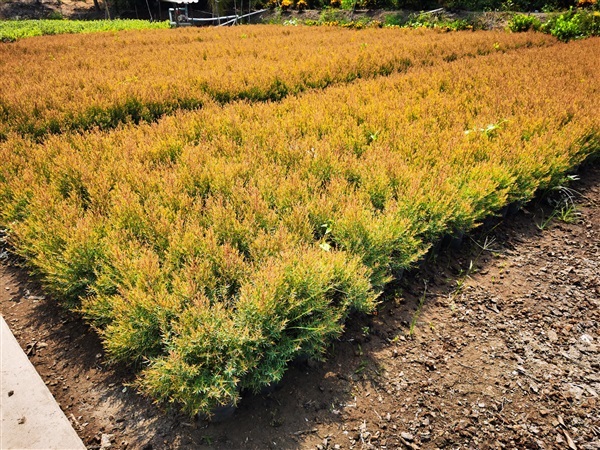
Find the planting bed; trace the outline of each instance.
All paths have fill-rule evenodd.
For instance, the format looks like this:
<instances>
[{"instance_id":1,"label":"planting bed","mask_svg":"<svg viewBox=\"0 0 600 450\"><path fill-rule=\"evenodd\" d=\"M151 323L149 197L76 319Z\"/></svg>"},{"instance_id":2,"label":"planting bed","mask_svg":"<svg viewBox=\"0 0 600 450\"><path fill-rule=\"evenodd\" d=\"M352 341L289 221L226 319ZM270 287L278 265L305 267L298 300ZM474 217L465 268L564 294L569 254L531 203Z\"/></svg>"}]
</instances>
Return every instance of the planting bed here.
<instances>
[{"instance_id":1,"label":"planting bed","mask_svg":"<svg viewBox=\"0 0 600 450\"><path fill-rule=\"evenodd\" d=\"M152 41L168 36L174 46L208 52L214 43L226 60L205 73L201 109L177 112L154 123L135 123L182 107L178 104L163 111L162 88L172 82L168 73L102 97L102 106L62 91L48 103L21 90L18 109L8 100L3 103L4 136L0 146L0 226L6 227L9 244L29 265L55 300L82 315L100 336L109 361L126 365L137 374L133 385L154 399L191 415L209 414L280 381L291 362L300 358L321 359L351 316L375 312L391 282L416 265L444 235L462 236L513 202L527 202L537 192L563 186L570 170L599 153L600 40L594 39L563 45L545 36L460 33L444 36L433 32L325 30L309 34L303 29L241 27L228 30L126 33L92 41L81 62L101 69L97 52L151 48ZM131 93L140 108L159 105L161 114L139 117L121 115L104 131L96 129L79 134L77 115L91 108L103 115ZM107 93L137 63L115 64L105 80L85 81L67 51L56 67L70 67L72 77L86 89ZM315 41L326 37L336 43L328 68L307 72L305 54L325 58ZM244 80L226 78L234 62L255 47L255 77ZM283 52L271 62L285 41L303 41L294 52ZM185 74L197 60L181 58L173 64ZM274 97L260 89L275 82L283 91ZM14 47L15 60L40 51ZM385 46L401 37L401 48L384 53ZM31 118L43 125L21 128L23 117ZM63 46L66 38L48 39L48 46ZM48 134L44 130L49 116L57 120ZM287 66L286 75L268 78ZM150 64L152 52L140 57ZM252 38L255 44L238 44Z\"/></svg>"},{"instance_id":2,"label":"planting bed","mask_svg":"<svg viewBox=\"0 0 600 450\"><path fill-rule=\"evenodd\" d=\"M373 317L356 318L332 350L326 363L292 366L277 389L271 393L254 396L247 393L231 420L216 425L158 408L122 384L133 376L122 367L108 366L100 342L79 317L55 307L55 299L48 297L22 270L5 260L0 267L0 308L20 342L89 448L99 448L102 436L116 449L160 449L191 448L210 449L391 448L567 448L569 438L579 449L594 450L600 446L598 355L600 295L600 168L587 167L580 175L582 180L571 186L579 192L574 223L551 221L543 231L539 228L552 213L545 200L525 206L525 210L501 225L472 235L458 252L442 254L423 269L404 278ZM427 292L411 338L409 329L427 282ZM487 237L490 248L482 252Z\"/></svg>"},{"instance_id":3,"label":"planting bed","mask_svg":"<svg viewBox=\"0 0 600 450\"><path fill-rule=\"evenodd\" d=\"M429 30L349 30L303 27L252 26L232 28L187 29L67 35L29 39L0 47L0 137L12 130L39 138L49 133L94 128L112 128L124 122L151 121L179 109L195 109L212 100L224 103L238 99L256 101L275 100L312 88L323 88L333 84L343 84L359 78L370 78L404 71L411 67L431 66L446 61L533 46L546 46L558 43L554 38L540 34L509 34L501 32L477 32L446 34Z\"/></svg>"},{"instance_id":4,"label":"planting bed","mask_svg":"<svg viewBox=\"0 0 600 450\"><path fill-rule=\"evenodd\" d=\"M112 31L150 29L169 28L168 22L151 22L143 20L126 20L116 19L114 20L95 20L91 21L73 20L0 20L0 42L13 42L17 40L36 36L62 34L81 33L91 33Z\"/></svg>"}]
</instances>

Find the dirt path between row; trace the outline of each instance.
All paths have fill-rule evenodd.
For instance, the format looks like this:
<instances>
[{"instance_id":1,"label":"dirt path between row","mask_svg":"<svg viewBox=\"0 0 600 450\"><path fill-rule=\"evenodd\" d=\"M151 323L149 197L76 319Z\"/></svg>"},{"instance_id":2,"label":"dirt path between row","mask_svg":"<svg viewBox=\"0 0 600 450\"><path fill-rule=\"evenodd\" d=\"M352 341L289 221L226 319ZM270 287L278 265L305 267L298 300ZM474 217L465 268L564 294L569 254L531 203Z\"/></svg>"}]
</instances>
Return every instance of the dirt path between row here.
<instances>
[{"instance_id":1,"label":"dirt path between row","mask_svg":"<svg viewBox=\"0 0 600 450\"><path fill-rule=\"evenodd\" d=\"M127 368L107 366L98 338L76 315L56 308L54 300L45 297L38 284L6 257L0 268L0 303L3 314L20 343L89 448L135 449L206 448L236 449L299 448L337 449L360 448L469 448L600 449L600 168L597 164L580 172L581 180L571 186L577 190L577 214L565 214L575 222L545 221L551 211L542 200L532 203L516 215L470 237L459 252L446 251L406 277L391 290L376 316L355 318L343 338L336 342L326 363L304 363L291 367L280 386L270 393L245 396L235 415L225 422L211 423L159 408L123 383L133 379Z\"/></svg>"}]
</instances>

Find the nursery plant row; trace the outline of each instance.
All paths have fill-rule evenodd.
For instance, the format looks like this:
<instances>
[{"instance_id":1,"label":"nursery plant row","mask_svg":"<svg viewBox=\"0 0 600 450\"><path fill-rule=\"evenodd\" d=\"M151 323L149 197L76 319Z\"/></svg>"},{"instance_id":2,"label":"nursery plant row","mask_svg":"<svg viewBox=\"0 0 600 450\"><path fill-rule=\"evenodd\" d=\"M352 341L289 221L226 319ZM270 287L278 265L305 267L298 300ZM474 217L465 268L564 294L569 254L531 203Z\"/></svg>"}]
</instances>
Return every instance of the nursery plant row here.
<instances>
[{"instance_id":1,"label":"nursery plant row","mask_svg":"<svg viewBox=\"0 0 600 450\"><path fill-rule=\"evenodd\" d=\"M125 30L158 29L162 29L169 28L169 21L155 22L144 20L116 19L108 20L73 20L51 19L40 19L38 20L0 20L0 43L9 43L17 40L36 36L78 33L113 32Z\"/></svg>"},{"instance_id":2,"label":"nursery plant row","mask_svg":"<svg viewBox=\"0 0 600 450\"><path fill-rule=\"evenodd\" d=\"M334 28L264 26L238 26L232 30L217 28L133 31L79 35L48 36L0 46L0 141L12 131L42 139L45 135L73 130L112 129L123 123L151 122L174 111L196 109L211 101L223 103L244 99L255 101L279 100L289 95L364 78L372 78L467 57L471 59L489 53L510 51L522 47L555 45L558 41L552 37L534 33L512 34L501 32L464 32L447 34L432 30L410 30L388 29L350 30Z\"/></svg>"},{"instance_id":3,"label":"nursery plant row","mask_svg":"<svg viewBox=\"0 0 600 450\"><path fill-rule=\"evenodd\" d=\"M110 360L128 363L138 372L137 387L157 400L177 404L190 414L212 412L216 406L238 402L244 390L257 390L281 379L289 362L300 355L321 358L352 312L373 312L393 275L414 265L443 234L470 230L511 202L529 200L537 190L561 186L567 173L587 158L600 154L600 76L600 39L526 48L519 35L451 34L441 39L433 32L405 33L395 45L414 50L397 52L415 63L409 71L336 85L271 102L203 100L202 109L177 112L151 124L126 124L115 130L48 135L42 143L10 131L0 146L0 226L6 228L15 251L22 255L57 301L82 314L98 330ZM385 30L358 35L346 30L323 29L322 40L356 48L340 55L328 73L351 73L360 58L360 43L381 49L394 35ZM247 39L271 39L275 65L289 67L289 86L304 86L307 79L325 80L322 70L308 76L300 53L290 46L293 63L275 45L291 36L268 28ZM224 31L181 33L172 38L174 48L193 49L199 37L210 36L214 41L239 39L251 29L237 28ZM243 83L219 69L209 82L226 92L242 92ZM483 55L443 62L444 55L487 48L522 46L515 51L485 51ZM98 51L120 44L97 38ZM148 94L153 83L143 79L139 93ZM82 90L104 86L99 80L92 80ZM482 40L465 50L468 39ZM44 105L40 118L54 110ZM135 33L118 39L139 39Z\"/></svg>"}]
</instances>

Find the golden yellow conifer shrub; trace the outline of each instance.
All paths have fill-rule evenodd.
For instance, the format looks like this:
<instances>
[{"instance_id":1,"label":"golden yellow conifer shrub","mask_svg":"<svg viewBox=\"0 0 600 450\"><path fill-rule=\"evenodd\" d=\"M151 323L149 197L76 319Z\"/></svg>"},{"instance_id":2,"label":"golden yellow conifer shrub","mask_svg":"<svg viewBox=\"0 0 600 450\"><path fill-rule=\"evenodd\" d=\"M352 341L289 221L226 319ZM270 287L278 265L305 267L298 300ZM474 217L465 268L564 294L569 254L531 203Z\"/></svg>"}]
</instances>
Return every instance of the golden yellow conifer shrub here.
<instances>
[{"instance_id":1,"label":"golden yellow conifer shrub","mask_svg":"<svg viewBox=\"0 0 600 450\"><path fill-rule=\"evenodd\" d=\"M153 124L127 125L111 132L69 133L48 136L41 144L10 131L0 147L0 225L6 227L15 250L24 256L56 298L82 313L101 334L108 355L114 360L139 364L138 386L157 400L178 403L187 413L209 412L216 406L238 401L242 389L258 389L281 378L289 361L302 354L321 358L328 342L340 334L351 311L373 312L383 288L397 272L410 267L446 232L467 231L511 201L527 201L538 190L559 184L567 172L586 158L600 153L600 76L600 38L564 44L499 52L411 69L405 73L357 81L271 102L236 101L224 105L208 99L202 109L170 115Z\"/></svg>"},{"instance_id":2,"label":"golden yellow conifer shrub","mask_svg":"<svg viewBox=\"0 0 600 450\"><path fill-rule=\"evenodd\" d=\"M12 130L35 137L72 130L109 129L127 122L148 122L179 109L196 109L212 99L222 103L242 99L256 101L275 100L310 89L404 71L409 68L528 46L543 46L556 44L555 38L539 34L520 34L469 32L446 34L430 30L347 30L307 27L240 26L233 31L219 28L132 31L78 35L46 36L0 46L0 138Z\"/></svg>"}]
</instances>

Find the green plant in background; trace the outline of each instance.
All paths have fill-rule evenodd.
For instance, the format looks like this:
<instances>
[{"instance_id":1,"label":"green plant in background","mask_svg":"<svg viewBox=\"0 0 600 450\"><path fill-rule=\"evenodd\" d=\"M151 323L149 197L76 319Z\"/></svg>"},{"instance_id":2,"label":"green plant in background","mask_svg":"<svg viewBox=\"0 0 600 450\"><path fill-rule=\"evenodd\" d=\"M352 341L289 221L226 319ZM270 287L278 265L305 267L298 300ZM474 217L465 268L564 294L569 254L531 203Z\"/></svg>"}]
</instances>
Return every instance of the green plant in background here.
<instances>
[{"instance_id":1,"label":"green plant in background","mask_svg":"<svg viewBox=\"0 0 600 450\"><path fill-rule=\"evenodd\" d=\"M319 19L320 24L321 23L336 22L340 22L347 21L346 16L344 13L336 9L328 8L324 8L321 12ZM342 2L342 8L344 8L344 2ZM350 5L350 9L351 7L353 5Z\"/></svg>"},{"instance_id":2,"label":"green plant in background","mask_svg":"<svg viewBox=\"0 0 600 450\"><path fill-rule=\"evenodd\" d=\"M452 19L442 14L419 13L411 15L405 23L404 26L412 28L434 28L456 31L472 29L473 25L466 19Z\"/></svg>"},{"instance_id":3,"label":"green plant in background","mask_svg":"<svg viewBox=\"0 0 600 450\"><path fill-rule=\"evenodd\" d=\"M544 13L553 13L557 11L558 9L557 5L555 3L551 2L544 5L541 10Z\"/></svg>"},{"instance_id":4,"label":"green plant in background","mask_svg":"<svg viewBox=\"0 0 600 450\"><path fill-rule=\"evenodd\" d=\"M78 33L89 33L103 31L114 31L136 29L154 29L169 28L169 24L167 21L161 22L151 22L143 20L128 20L124 19L106 20L83 21L79 20L59 20L63 18L57 15L51 19L37 20L18 20L0 21L0 42L11 42L21 39L35 36Z\"/></svg>"},{"instance_id":5,"label":"green plant in background","mask_svg":"<svg viewBox=\"0 0 600 450\"><path fill-rule=\"evenodd\" d=\"M547 22L542 24L540 20L534 16L522 14L517 14L507 23L507 29L513 32L523 32L531 30L544 32L552 35L563 42L567 42L574 39L578 39L600 35L600 12L592 10L580 9L574 9L572 6L569 10L559 14L555 14L550 17Z\"/></svg>"},{"instance_id":6,"label":"green plant in background","mask_svg":"<svg viewBox=\"0 0 600 450\"><path fill-rule=\"evenodd\" d=\"M48 15L47 19L50 20L60 20L65 19L60 11L53 11Z\"/></svg>"},{"instance_id":7,"label":"green plant in background","mask_svg":"<svg viewBox=\"0 0 600 450\"><path fill-rule=\"evenodd\" d=\"M578 39L587 37L600 35L600 12L581 9L570 8L568 11L551 17L548 21L541 26L541 30L554 36L560 40L566 42L573 39Z\"/></svg>"},{"instance_id":8,"label":"green plant in background","mask_svg":"<svg viewBox=\"0 0 600 450\"><path fill-rule=\"evenodd\" d=\"M550 19L543 28L543 30L551 34L560 40L566 42L573 39L584 37L582 30L574 19L575 15L570 12L568 13L564 13Z\"/></svg>"},{"instance_id":9,"label":"green plant in background","mask_svg":"<svg viewBox=\"0 0 600 450\"><path fill-rule=\"evenodd\" d=\"M518 9L514 1L512 0L505 0L501 5L501 10L504 11L514 11Z\"/></svg>"},{"instance_id":10,"label":"green plant in background","mask_svg":"<svg viewBox=\"0 0 600 450\"><path fill-rule=\"evenodd\" d=\"M405 20L402 14L398 13L394 13L392 14L388 14L384 17L384 21L383 22L385 27L399 27L404 25L405 24Z\"/></svg>"},{"instance_id":11,"label":"green plant in background","mask_svg":"<svg viewBox=\"0 0 600 450\"><path fill-rule=\"evenodd\" d=\"M480 11L503 11L507 12L514 11L521 11L525 12L540 11L547 13L566 10L570 7L585 7L598 8L597 0L475 0L346 0L306 0L309 9L336 8L341 8L345 10L362 9L375 9L421 11L429 11L441 7L447 10ZM279 8L282 4L277 0L258 0L256 7L266 6L272 8ZM293 9L298 8L298 4L294 2Z\"/></svg>"},{"instance_id":12,"label":"green plant in background","mask_svg":"<svg viewBox=\"0 0 600 450\"><path fill-rule=\"evenodd\" d=\"M507 27L509 31L516 32L525 32L530 30L539 31L542 25L540 20L534 16L522 14L517 14L508 22Z\"/></svg>"}]
</instances>

